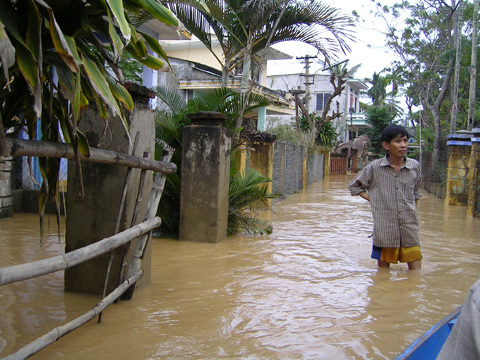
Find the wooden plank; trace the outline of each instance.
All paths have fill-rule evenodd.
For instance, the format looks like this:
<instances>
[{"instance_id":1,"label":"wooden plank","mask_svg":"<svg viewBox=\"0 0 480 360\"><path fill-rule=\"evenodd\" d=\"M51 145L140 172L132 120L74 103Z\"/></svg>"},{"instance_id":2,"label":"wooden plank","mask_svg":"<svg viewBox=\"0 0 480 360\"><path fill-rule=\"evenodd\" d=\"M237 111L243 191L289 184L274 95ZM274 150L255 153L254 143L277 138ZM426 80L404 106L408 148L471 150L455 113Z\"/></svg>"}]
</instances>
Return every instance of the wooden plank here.
<instances>
[{"instance_id":1,"label":"wooden plank","mask_svg":"<svg viewBox=\"0 0 480 360\"><path fill-rule=\"evenodd\" d=\"M166 178L166 174L162 173L157 173L154 181L153 186L147 206L147 212L144 219L149 219L155 216L157 211L158 207L165 184ZM150 237L151 233L145 233L137 242L130 261L127 273L127 277L131 276L141 269L144 253ZM164 152L162 160L169 162L173 155L174 149L163 142L164 148ZM135 286L131 286L122 298L124 300L132 298Z\"/></svg>"}]
</instances>

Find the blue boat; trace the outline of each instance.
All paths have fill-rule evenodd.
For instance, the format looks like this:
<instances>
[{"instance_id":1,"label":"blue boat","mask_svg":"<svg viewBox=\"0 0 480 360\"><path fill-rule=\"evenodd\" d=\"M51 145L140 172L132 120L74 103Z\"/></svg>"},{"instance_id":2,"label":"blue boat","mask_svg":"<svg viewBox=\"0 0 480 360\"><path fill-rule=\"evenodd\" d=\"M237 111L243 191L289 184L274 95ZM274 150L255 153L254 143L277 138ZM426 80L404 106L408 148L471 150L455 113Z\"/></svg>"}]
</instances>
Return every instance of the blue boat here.
<instances>
[{"instance_id":1,"label":"blue boat","mask_svg":"<svg viewBox=\"0 0 480 360\"><path fill-rule=\"evenodd\" d=\"M456 321L461 310L462 306L460 306L442 319L424 334L418 338L403 352L395 360L435 360L452 329Z\"/></svg>"}]
</instances>

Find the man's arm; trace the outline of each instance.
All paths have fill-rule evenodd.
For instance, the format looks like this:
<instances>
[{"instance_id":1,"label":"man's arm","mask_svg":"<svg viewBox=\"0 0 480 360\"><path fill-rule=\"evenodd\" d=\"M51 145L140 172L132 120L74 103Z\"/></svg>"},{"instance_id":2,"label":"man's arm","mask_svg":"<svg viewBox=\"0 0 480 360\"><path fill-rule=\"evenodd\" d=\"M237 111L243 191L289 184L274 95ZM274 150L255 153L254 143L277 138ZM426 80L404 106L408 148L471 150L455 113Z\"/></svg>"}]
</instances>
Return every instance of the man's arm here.
<instances>
[{"instance_id":1,"label":"man's arm","mask_svg":"<svg viewBox=\"0 0 480 360\"><path fill-rule=\"evenodd\" d=\"M364 191L366 192L362 192L358 194L359 196L368 201L370 201L369 195L368 192Z\"/></svg>"}]
</instances>

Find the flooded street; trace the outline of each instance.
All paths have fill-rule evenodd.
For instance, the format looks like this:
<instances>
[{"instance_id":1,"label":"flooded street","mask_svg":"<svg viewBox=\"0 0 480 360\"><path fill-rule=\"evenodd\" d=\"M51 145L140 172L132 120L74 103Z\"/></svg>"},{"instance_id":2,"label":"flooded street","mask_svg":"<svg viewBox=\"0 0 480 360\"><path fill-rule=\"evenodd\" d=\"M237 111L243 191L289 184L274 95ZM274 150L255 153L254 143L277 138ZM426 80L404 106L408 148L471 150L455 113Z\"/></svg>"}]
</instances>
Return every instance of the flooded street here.
<instances>
[{"instance_id":1,"label":"flooded street","mask_svg":"<svg viewBox=\"0 0 480 360\"><path fill-rule=\"evenodd\" d=\"M35 355L31 359L360 359L392 359L435 323L462 303L470 286L480 277L480 219L466 216L466 207L445 206L443 201L425 193L419 204L421 247L424 258L422 272L408 272L406 264L392 265L390 271L378 271L375 260L370 259L372 222L369 204L359 197L351 197L347 187L350 176L334 176L311 185L305 190L276 203L271 215L274 232L266 236L233 236L218 244L190 243L169 239L153 239L152 284L136 291L132 301L121 301L104 310L101 325L95 319ZM63 272L0 287L0 357L6 356L55 327L89 310L100 298L63 292ZM46 231L50 233L40 246L37 214L15 214L14 218L0 220L0 267L52 256L64 250L64 243L56 237L56 222L53 217L48 220Z\"/></svg>"}]
</instances>

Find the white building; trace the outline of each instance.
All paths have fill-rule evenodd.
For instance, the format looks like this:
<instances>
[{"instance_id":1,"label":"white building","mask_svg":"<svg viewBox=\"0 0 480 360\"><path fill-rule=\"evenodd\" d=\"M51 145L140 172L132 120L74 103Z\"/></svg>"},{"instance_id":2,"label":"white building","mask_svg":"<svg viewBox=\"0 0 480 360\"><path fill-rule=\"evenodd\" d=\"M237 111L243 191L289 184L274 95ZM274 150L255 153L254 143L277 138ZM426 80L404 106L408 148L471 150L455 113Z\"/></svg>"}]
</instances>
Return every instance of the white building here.
<instances>
[{"instance_id":1,"label":"white building","mask_svg":"<svg viewBox=\"0 0 480 360\"><path fill-rule=\"evenodd\" d=\"M313 74L309 75L301 74L287 74L285 75L273 75L267 77L268 86L273 89L288 92L293 99L295 92L299 93L299 99L309 95L309 100L307 104L307 109L310 114L314 112L320 117L322 113L326 102L335 89L330 82L330 74ZM372 126L366 121L366 117L360 108L360 91L368 89L367 85L360 80L350 79L345 83L345 88L341 94L333 99L328 114L330 115L335 111L336 113L340 112L341 116L333 120L333 122L339 136L339 142L345 142L356 137L358 134L359 129ZM269 126L276 124L288 124L295 123L295 116L274 115L266 117Z\"/></svg>"},{"instance_id":2,"label":"white building","mask_svg":"<svg viewBox=\"0 0 480 360\"><path fill-rule=\"evenodd\" d=\"M221 87L221 66L210 51L199 40L191 40L187 41L159 41L176 73L166 72L158 75L158 84L162 86L177 87L180 92L184 94L186 100L206 91ZM266 117L271 116L282 115L290 117L294 114L294 103L284 96L284 92L271 90L266 77L268 60L288 59L292 57L271 47L259 53L263 58L259 76L253 80L253 93L260 94L270 101L270 105L255 110L251 113L245 115L247 123L251 123L255 130L265 131ZM229 88L235 91L240 91L240 77L230 73ZM213 41L213 49L219 59L223 57L218 41Z\"/></svg>"}]
</instances>

